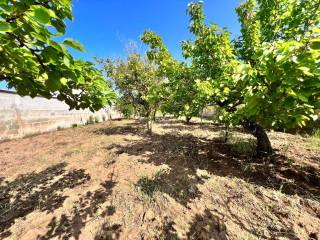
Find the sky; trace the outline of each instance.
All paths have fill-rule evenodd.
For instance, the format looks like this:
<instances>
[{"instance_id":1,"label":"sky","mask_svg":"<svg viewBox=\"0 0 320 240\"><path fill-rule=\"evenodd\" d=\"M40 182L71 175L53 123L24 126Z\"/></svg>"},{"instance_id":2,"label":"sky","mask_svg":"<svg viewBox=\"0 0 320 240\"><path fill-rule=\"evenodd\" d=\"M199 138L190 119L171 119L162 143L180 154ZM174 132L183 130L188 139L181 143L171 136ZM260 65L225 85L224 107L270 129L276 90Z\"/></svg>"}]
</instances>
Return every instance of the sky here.
<instances>
[{"instance_id":1,"label":"sky","mask_svg":"<svg viewBox=\"0 0 320 240\"><path fill-rule=\"evenodd\" d=\"M188 30L189 22L189 18L186 12L188 3L192 0L73 0L73 10L74 20L71 22L67 22L67 32L65 37L69 37L79 40L85 47L86 51L83 53L77 51L71 50L73 57L93 61L94 57L104 58L111 57L124 57L126 52L125 47L129 41L136 41L142 50L146 47L139 41L139 37L146 29L154 31L162 37L164 42L171 52L176 58L181 59L180 41L192 38ZM204 0L204 9L207 22L216 23L221 27L225 27L235 36L239 35L240 29L235 12L235 8L242 0ZM5 88L5 84L0 82L0 88Z\"/></svg>"}]
</instances>

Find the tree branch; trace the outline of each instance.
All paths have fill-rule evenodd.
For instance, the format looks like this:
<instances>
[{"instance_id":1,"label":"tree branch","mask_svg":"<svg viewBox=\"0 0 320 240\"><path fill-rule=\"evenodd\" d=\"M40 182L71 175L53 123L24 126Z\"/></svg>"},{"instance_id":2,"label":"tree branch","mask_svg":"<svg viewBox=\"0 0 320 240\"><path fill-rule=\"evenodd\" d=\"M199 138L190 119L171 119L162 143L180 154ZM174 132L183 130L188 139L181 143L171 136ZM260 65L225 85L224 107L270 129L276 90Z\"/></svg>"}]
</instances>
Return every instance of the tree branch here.
<instances>
[{"instance_id":1,"label":"tree branch","mask_svg":"<svg viewBox=\"0 0 320 240\"><path fill-rule=\"evenodd\" d=\"M20 46L20 47L24 47L28 49L32 54L33 56L37 58L39 64L40 64L44 71L46 71L46 67L41 58L37 53L37 50L30 48L24 41L14 34L12 33L6 33L9 35L13 37L19 42Z\"/></svg>"}]
</instances>

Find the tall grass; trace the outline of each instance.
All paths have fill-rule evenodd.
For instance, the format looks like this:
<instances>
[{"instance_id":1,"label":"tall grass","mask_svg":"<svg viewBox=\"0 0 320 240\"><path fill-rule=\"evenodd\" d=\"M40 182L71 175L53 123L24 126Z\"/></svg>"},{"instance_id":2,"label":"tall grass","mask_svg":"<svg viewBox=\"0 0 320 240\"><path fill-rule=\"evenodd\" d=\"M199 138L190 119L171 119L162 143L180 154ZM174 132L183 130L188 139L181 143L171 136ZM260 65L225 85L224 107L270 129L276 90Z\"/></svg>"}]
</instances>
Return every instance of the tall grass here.
<instances>
[{"instance_id":1,"label":"tall grass","mask_svg":"<svg viewBox=\"0 0 320 240\"><path fill-rule=\"evenodd\" d=\"M314 129L313 136L313 137L319 140L320 140L320 129L316 129L315 131Z\"/></svg>"},{"instance_id":2,"label":"tall grass","mask_svg":"<svg viewBox=\"0 0 320 240\"><path fill-rule=\"evenodd\" d=\"M319 148L320 150L320 129L315 129L311 137L311 147L315 148Z\"/></svg>"}]
</instances>

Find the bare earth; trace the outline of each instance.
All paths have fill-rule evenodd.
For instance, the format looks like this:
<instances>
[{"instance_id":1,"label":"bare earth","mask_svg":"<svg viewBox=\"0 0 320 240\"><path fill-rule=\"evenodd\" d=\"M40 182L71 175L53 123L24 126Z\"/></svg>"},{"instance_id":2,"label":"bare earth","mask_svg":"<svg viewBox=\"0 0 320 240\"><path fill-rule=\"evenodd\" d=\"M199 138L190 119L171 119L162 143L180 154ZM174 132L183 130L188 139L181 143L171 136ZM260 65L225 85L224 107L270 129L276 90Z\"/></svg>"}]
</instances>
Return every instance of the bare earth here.
<instances>
[{"instance_id":1,"label":"bare earth","mask_svg":"<svg viewBox=\"0 0 320 240\"><path fill-rule=\"evenodd\" d=\"M218 126L194 124L189 126L179 122L162 121L156 124L153 136L147 135L143 124L138 121L123 120L107 122L94 125L44 134L23 139L0 143L0 239L81 239L85 240L122 239L297 239L320 239L320 149L312 147L310 139L295 135L280 133L269 133L273 146L278 153L270 159L256 159L253 155L253 145L251 137L235 130L227 145L221 139L222 128Z\"/></svg>"}]
</instances>

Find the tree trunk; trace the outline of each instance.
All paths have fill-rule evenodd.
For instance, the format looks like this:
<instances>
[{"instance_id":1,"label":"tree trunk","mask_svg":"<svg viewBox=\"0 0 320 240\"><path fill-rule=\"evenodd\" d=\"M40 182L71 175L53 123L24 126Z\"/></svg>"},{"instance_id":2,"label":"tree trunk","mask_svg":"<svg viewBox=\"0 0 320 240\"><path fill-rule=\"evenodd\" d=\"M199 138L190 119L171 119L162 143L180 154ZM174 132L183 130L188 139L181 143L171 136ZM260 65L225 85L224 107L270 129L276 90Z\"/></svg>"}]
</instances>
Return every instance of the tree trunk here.
<instances>
[{"instance_id":1,"label":"tree trunk","mask_svg":"<svg viewBox=\"0 0 320 240\"><path fill-rule=\"evenodd\" d=\"M227 143L229 139L229 129L227 126L224 133L224 142Z\"/></svg>"},{"instance_id":2,"label":"tree trunk","mask_svg":"<svg viewBox=\"0 0 320 240\"><path fill-rule=\"evenodd\" d=\"M243 125L244 129L256 137L257 141L257 155L260 156L270 156L273 152L272 146L267 134L263 127L262 127L258 124L254 122L248 121L247 121L243 123Z\"/></svg>"},{"instance_id":3,"label":"tree trunk","mask_svg":"<svg viewBox=\"0 0 320 240\"><path fill-rule=\"evenodd\" d=\"M152 133L153 117L152 111L150 110L147 111L147 117L146 115L147 121L147 131L150 135Z\"/></svg>"},{"instance_id":4,"label":"tree trunk","mask_svg":"<svg viewBox=\"0 0 320 240\"><path fill-rule=\"evenodd\" d=\"M202 109L201 112L200 116L201 120L201 126L203 123L203 115L204 109Z\"/></svg>"},{"instance_id":5,"label":"tree trunk","mask_svg":"<svg viewBox=\"0 0 320 240\"><path fill-rule=\"evenodd\" d=\"M193 117L186 116L186 124L188 124L189 125L192 118Z\"/></svg>"},{"instance_id":6,"label":"tree trunk","mask_svg":"<svg viewBox=\"0 0 320 240\"><path fill-rule=\"evenodd\" d=\"M157 110L154 110L153 115L152 113L153 116L152 117L154 122L156 122L156 116Z\"/></svg>"},{"instance_id":7,"label":"tree trunk","mask_svg":"<svg viewBox=\"0 0 320 240\"><path fill-rule=\"evenodd\" d=\"M153 117L151 116L149 116L147 120L147 131L150 135L152 133L153 127Z\"/></svg>"}]
</instances>

